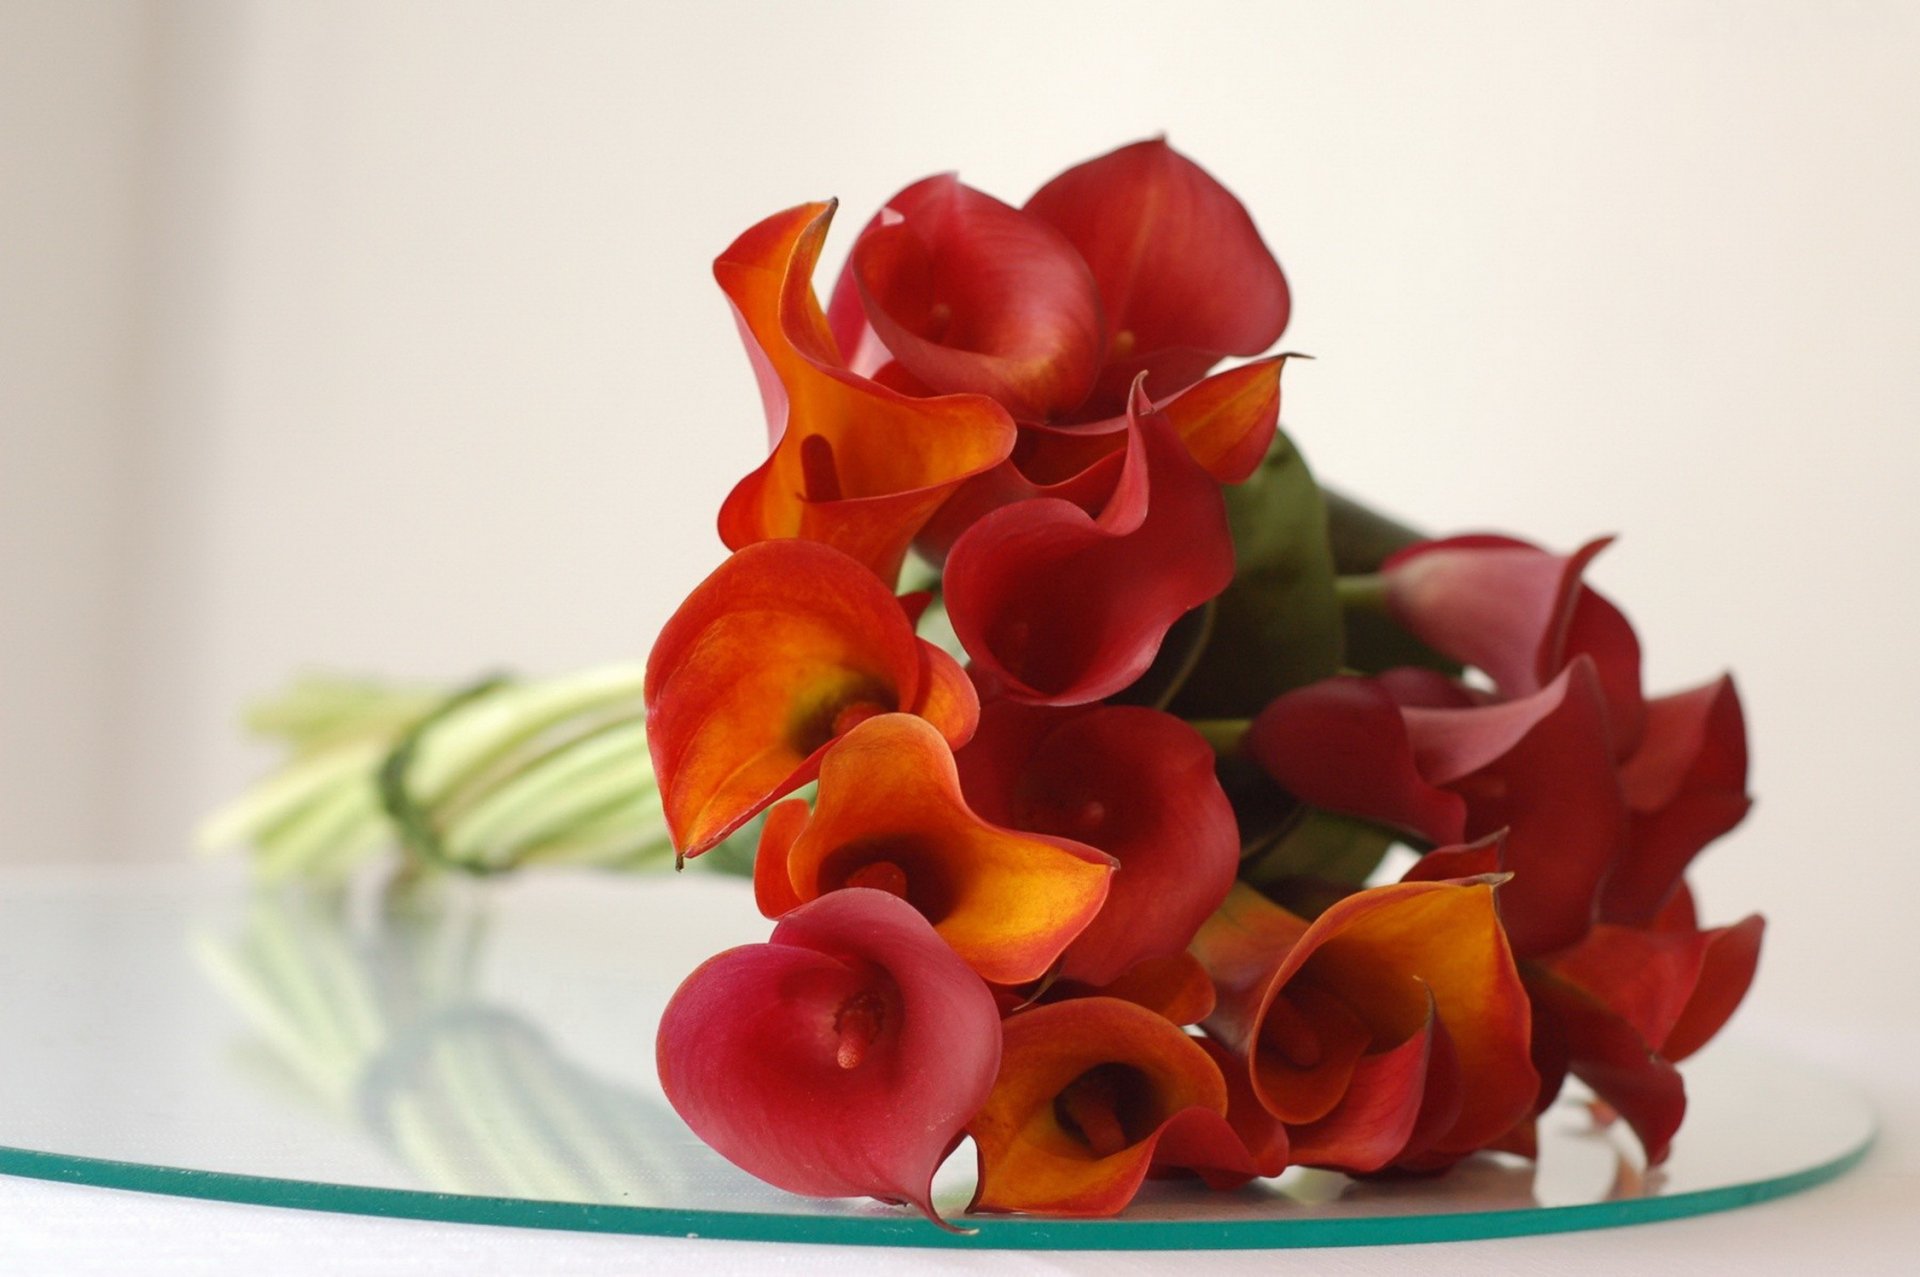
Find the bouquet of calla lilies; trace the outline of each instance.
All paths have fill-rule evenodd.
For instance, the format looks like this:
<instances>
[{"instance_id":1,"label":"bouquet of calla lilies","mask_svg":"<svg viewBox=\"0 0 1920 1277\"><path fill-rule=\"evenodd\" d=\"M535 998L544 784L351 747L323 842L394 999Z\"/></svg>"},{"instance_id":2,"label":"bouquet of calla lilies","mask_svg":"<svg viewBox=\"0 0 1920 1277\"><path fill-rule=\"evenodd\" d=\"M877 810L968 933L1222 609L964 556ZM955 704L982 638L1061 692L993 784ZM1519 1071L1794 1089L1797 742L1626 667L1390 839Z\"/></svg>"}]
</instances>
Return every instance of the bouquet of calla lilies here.
<instances>
[{"instance_id":1,"label":"bouquet of calla lilies","mask_svg":"<svg viewBox=\"0 0 1920 1277\"><path fill-rule=\"evenodd\" d=\"M1741 1000L1757 965L1762 919L1703 929L1682 875L1694 856L1748 811L1743 713L1729 678L1670 696L1645 696L1634 629L1582 576L1604 539L1565 556L1501 535L1425 540L1317 486L1278 425L1288 284L1244 207L1196 163L1154 139L1064 171L1017 208L942 175L906 187L860 231L824 309L811 284L834 205L802 204L751 227L715 262L765 398L771 453L720 507L727 558L659 634L645 673L646 730L665 821L679 856L696 858L761 813L753 889L772 936L712 958L686 978L661 1021L656 1052L665 1094L699 1136L745 1170L794 1193L907 1202L932 1216L931 1177L966 1136L978 1152L974 1211L1112 1215L1152 1176L1192 1176L1225 1189L1302 1164L1362 1175L1436 1172L1483 1149L1528 1154L1537 1117L1572 1073L1635 1131L1651 1164L1664 1159L1686 1104L1677 1062L1709 1040ZM1398 880L1381 881L1382 855L1396 842L1419 853Z\"/></svg>"},{"instance_id":2,"label":"bouquet of calla lilies","mask_svg":"<svg viewBox=\"0 0 1920 1277\"><path fill-rule=\"evenodd\" d=\"M1649 697L1634 628L1583 576L1604 538L1564 555L1503 534L1428 539L1317 483L1278 423L1290 294L1283 272L1236 196L1191 160L1155 139L1068 168L1017 208L942 175L907 186L860 230L824 308L812 283L835 205L805 203L751 226L714 263L762 391L771 449L719 507L727 557L670 618L645 664L528 683L494 679L457 692L310 682L256 717L294 748L291 765L210 823L209 842L254 841L266 872L340 872L392 840L410 874L570 861L624 867L692 861L748 872L769 940L715 955L685 978L658 1026L657 1063L666 1097L697 1135L741 1168L787 1191L909 1204L939 1223L934 1171L970 1137L979 1165L971 1211L1103 1216L1123 1211L1149 1177L1193 1177L1224 1190L1301 1165L1361 1175L1433 1174L1483 1150L1530 1156L1537 1119L1571 1074L1661 1162L1686 1110L1679 1062L1712 1038L1745 995L1759 958L1762 918L1703 928L1684 877L1691 860L1748 812L1744 717L1731 678Z\"/></svg>"}]
</instances>

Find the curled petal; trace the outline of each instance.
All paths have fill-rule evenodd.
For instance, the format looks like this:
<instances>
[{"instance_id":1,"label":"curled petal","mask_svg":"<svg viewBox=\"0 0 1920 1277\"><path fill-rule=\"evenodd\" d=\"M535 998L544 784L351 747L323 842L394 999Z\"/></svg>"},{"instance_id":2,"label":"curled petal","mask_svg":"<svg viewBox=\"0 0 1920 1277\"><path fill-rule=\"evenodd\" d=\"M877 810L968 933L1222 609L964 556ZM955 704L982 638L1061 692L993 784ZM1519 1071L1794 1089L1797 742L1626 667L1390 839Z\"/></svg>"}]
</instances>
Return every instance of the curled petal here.
<instances>
[{"instance_id":1,"label":"curled petal","mask_svg":"<svg viewBox=\"0 0 1920 1277\"><path fill-rule=\"evenodd\" d=\"M957 539L988 514L1017 503L1039 499L1064 501L1094 516L1111 500L1126 460L1123 436L1116 439L1114 447L1077 463L1092 450L1076 442L1074 463L1057 479L1035 480L1016 461L1009 461L962 485L934 514L915 541L915 549L930 562L944 563ZM1096 449L1105 446L1105 440L1095 440ZM1023 443L1034 432L1022 431Z\"/></svg>"},{"instance_id":2,"label":"curled petal","mask_svg":"<svg viewBox=\"0 0 1920 1277\"><path fill-rule=\"evenodd\" d=\"M1260 465L1275 437L1279 419L1281 373L1289 356L1280 355L1214 374L1171 396L1161 408L1197 462L1221 483L1238 483L1247 479Z\"/></svg>"},{"instance_id":3,"label":"curled petal","mask_svg":"<svg viewBox=\"0 0 1920 1277\"><path fill-rule=\"evenodd\" d=\"M772 538L800 537L835 545L892 583L911 539L947 496L968 478L984 473L1011 454L1016 431L1004 408L981 396L909 397L845 369L809 282L833 211L830 204L810 204L771 217L743 234L715 263L715 275L734 308L766 401L773 446L769 460L732 490L720 513L720 536L732 550Z\"/></svg>"},{"instance_id":4,"label":"curled petal","mask_svg":"<svg viewBox=\"0 0 1920 1277\"><path fill-rule=\"evenodd\" d=\"M1264 1108L1253 1089L1247 1061L1213 1038L1203 1036L1197 1040L1221 1071L1228 1090L1228 1122L1246 1149L1255 1177L1267 1178L1279 1175L1292 1161L1286 1127ZM1209 1180L1212 1187L1233 1187L1235 1182L1221 1183Z\"/></svg>"},{"instance_id":5,"label":"curled petal","mask_svg":"<svg viewBox=\"0 0 1920 1277\"><path fill-rule=\"evenodd\" d=\"M1542 968L1529 965L1526 980L1542 1045L1547 1053L1565 1060L1565 1067L1584 1082L1627 1121L1641 1143L1650 1166L1665 1160L1686 1108L1685 1084L1670 1060L1656 1053L1629 1022L1592 996Z\"/></svg>"},{"instance_id":6,"label":"curled petal","mask_svg":"<svg viewBox=\"0 0 1920 1277\"><path fill-rule=\"evenodd\" d=\"M1096 518L1064 500L1035 500L1000 509L979 520L955 544L946 564L945 593L954 627L975 665L1016 700L1059 705L1088 703L1122 689L1146 671L1173 621L1223 590L1233 576L1233 547L1218 484L1195 464L1167 423L1135 396L1124 467L1109 501Z\"/></svg>"},{"instance_id":7,"label":"curled petal","mask_svg":"<svg viewBox=\"0 0 1920 1277\"><path fill-rule=\"evenodd\" d=\"M1525 979L1538 1014L1541 1043L1627 1120L1644 1146L1650 1165L1660 1162L1685 1113L1685 1092L1673 1065L1706 1043L1739 1005L1753 977L1765 926L1757 914L1731 926L1701 932L1693 923L1691 899L1683 888L1651 929L1598 925L1579 946L1530 965Z\"/></svg>"},{"instance_id":8,"label":"curled petal","mask_svg":"<svg viewBox=\"0 0 1920 1277\"><path fill-rule=\"evenodd\" d=\"M1464 835L1466 802L1425 779L1418 767L1402 712L1384 686L1373 680L1340 676L1301 688L1275 700L1255 718L1244 741L1247 752L1286 790L1307 804L1387 824L1436 844L1458 843Z\"/></svg>"},{"instance_id":9,"label":"curled petal","mask_svg":"<svg viewBox=\"0 0 1920 1277\"><path fill-rule=\"evenodd\" d=\"M1610 542L1610 537L1592 541L1571 556L1554 555L1519 540L1499 536L1473 535L1419 543L1390 556L1383 568L1391 612L1414 635L1438 652L1483 670L1506 697L1520 698L1542 689L1579 655L1591 658L1608 709L1610 733L1617 756L1631 750L1640 738L1642 714L1640 647L1631 626L1612 604L1581 581L1586 567Z\"/></svg>"},{"instance_id":10,"label":"curled petal","mask_svg":"<svg viewBox=\"0 0 1920 1277\"><path fill-rule=\"evenodd\" d=\"M1520 700L1463 710L1405 710L1406 727L1424 775L1437 782L1448 783L1468 800L1467 838L1479 839L1505 829L1507 866L1515 876L1502 893L1502 913L1515 951L1525 957L1577 943L1594 921L1600 890L1628 844L1627 813L1608 745L1606 709L1589 659L1583 655L1540 692Z\"/></svg>"},{"instance_id":11,"label":"curled petal","mask_svg":"<svg viewBox=\"0 0 1920 1277\"><path fill-rule=\"evenodd\" d=\"M1604 924L1595 927L1577 946L1543 961L1543 965L1561 980L1580 989L1626 1022L1652 1050L1664 1042L1683 1013L1697 986L1710 940L1708 933L1647 930Z\"/></svg>"},{"instance_id":12,"label":"curled petal","mask_svg":"<svg viewBox=\"0 0 1920 1277\"><path fill-rule=\"evenodd\" d=\"M1210 1167L1247 1160L1245 1147L1226 1122L1227 1087L1211 1057L1180 1028L1132 1002L1095 997L1037 1006L1006 1020L1000 1074L985 1104L968 1127L978 1147L980 1178L971 1209L996 1212L1019 1211L1088 1216L1114 1215L1131 1201L1176 1123L1183 1160Z\"/></svg>"},{"instance_id":13,"label":"curled petal","mask_svg":"<svg viewBox=\"0 0 1920 1277\"><path fill-rule=\"evenodd\" d=\"M704 1141L741 1168L787 1191L818 1196L869 1196L912 1203L938 1221L929 1197L932 1174L989 1093L1000 1059L999 1021L990 993L911 908L879 891L849 891L807 905L780 921L768 943L731 949L700 966L676 991L661 1020L656 1059L663 1089L674 1109Z\"/></svg>"},{"instance_id":14,"label":"curled petal","mask_svg":"<svg viewBox=\"0 0 1920 1277\"><path fill-rule=\"evenodd\" d=\"M1099 288L1108 332L1108 364L1094 399L1118 406L1138 373L1149 372L1153 391L1162 395L1196 380L1225 354L1256 355L1277 340L1287 323L1291 301L1284 275L1240 202L1212 176L1158 138L1133 144L1065 171L1042 187L1026 204L1027 211L1058 228L1087 261Z\"/></svg>"},{"instance_id":15,"label":"curled petal","mask_svg":"<svg viewBox=\"0 0 1920 1277\"><path fill-rule=\"evenodd\" d=\"M1213 751L1195 730L1169 714L1142 707L1106 706L1076 713L995 702L984 711L983 730L957 758L964 791L980 813L1010 827L1077 840L1106 852L1119 863L1105 906L1063 957L1061 978L1098 986L1116 979L1139 962L1179 954L1200 924L1224 900L1239 864L1239 832L1231 807L1217 777Z\"/></svg>"},{"instance_id":16,"label":"curled petal","mask_svg":"<svg viewBox=\"0 0 1920 1277\"><path fill-rule=\"evenodd\" d=\"M985 514L1020 501L1046 497L1065 500L1096 517L1111 497L1127 452L1128 418L1124 415L1078 426L1024 424L1011 461L963 485L934 515L915 542L916 549L932 562L943 562L955 540ZM1222 483L1241 483L1257 468L1276 435L1280 400L1280 373L1288 356L1283 355L1220 372L1156 402L1155 410L1164 415L1195 461Z\"/></svg>"},{"instance_id":17,"label":"curled petal","mask_svg":"<svg viewBox=\"0 0 1920 1277\"><path fill-rule=\"evenodd\" d=\"M1008 831L977 817L965 802L947 743L928 723L909 715L878 716L855 727L828 751L820 767L820 790L811 818L796 831L796 821L768 822L756 864L756 889L763 912L774 915L793 900L807 901L847 887L875 887L903 898L929 920L943 939L984 978L999 984L1018 984L1041 977L1096 914L1106 896L1114 862L1099 851L1070 840Z\"/></svg>"},{"instance_id":18,"label":"curled petal","mask_svg":"<svg viewBox=\"0 0 1920 1277\"><path fill-rule=\"evenodd\" d=\"M854 244L846 276L859 291L867 318L881 343L909 374L935 393L974 393L994 398L1020 419L1044 419L1076 408L1090 390L1101 362L1103 339L1099 297L1091 273L1071 244L1052 226L944 175L923 180L897 194Z\"/></svg>"},{"instance_id":19,"label":"curled petal","mask_svg":"<svg viewBox=\"0 0 1920 1277\"><path fill-rule=\"evenodd\" d=\"M898 711L926 716L949 741L962 742L972 733L979 706L964 674L948 656L916 637L901 605L878 579L844 554L818 543L785 540L755 544L735 553L689 595L661 632L649 657L645 687L649 746L671 835L684 854L693 856L712 846L772 801L812 779L824 747L845 728L871 714Z\"/></svg>"},{"instance_id":20,"label":"curled petal","mask_svg":"<svg viewBox=\"0 0 1920 1277\"><path fill-rule=\"evenodd\" d=\"M1663 1055L1676 1062L1683 1061L1714 1037L1744 998L1756 972L1766 922L1760 915L1750 915L1739 923L1707 932L1708 944L1692 995L1660 1047Z\"/></svg>"},{"instance_id":21,"label":"curled petal","mask_svg":"<svg viewBox=\"0 0 1920 1277\"><path fill-rule=\"evenodd\" d=\"M1206 1031L1248 1062L1252 1087L1265 1109L1287 1125L1295 1161L1368 1172L1417 1156L1423 1166L1465 1155L1499 1138L1530 1113L1540 1082L1529 1055L1530 1019L1527 999L1493 904L1493 885L1480 881L1405 883L1359 891L1337 902L1309 924L1241 884L1197 936L1192 949L1214 978L1220 1001Z\"/></svg>"},{"instance_id":22,"label":"curled petal","mask_svg":"<svg viewBox=\"0 0 1920 1277\"><path fill-rule=\"evenodd\" d=\"M1743 712L1731 677L1723 677L1706 686L1649 701L1641 747L1621 766L1621 779L1632 818L1632 849L1610 879L1602 906L1605 918L1638 924L1652 918L1670 898L1687 866L1701 849L1739 824L1753 804L1746 793L1748 755Z\"/></svg>"}]
</instances>

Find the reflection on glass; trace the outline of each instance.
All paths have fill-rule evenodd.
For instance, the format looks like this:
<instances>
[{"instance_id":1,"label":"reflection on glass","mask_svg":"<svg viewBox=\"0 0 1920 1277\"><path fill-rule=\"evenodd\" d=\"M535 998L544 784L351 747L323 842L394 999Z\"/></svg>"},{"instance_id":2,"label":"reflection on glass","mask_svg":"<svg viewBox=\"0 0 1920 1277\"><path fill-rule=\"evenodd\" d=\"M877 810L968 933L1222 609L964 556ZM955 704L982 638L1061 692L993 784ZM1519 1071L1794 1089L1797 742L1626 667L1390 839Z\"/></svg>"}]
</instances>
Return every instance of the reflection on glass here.
<instances>
[{"instance_id":1,"label":"reflection on glass","mask_svg":"<svg viewBox=\"0 0 1920 1277\"><path fill-rule=\"evenodd\" d=\"M254 890L237 929L224 936L203 929L196 937L196 955L204 971L247 1020L256 1036L244 1046L256 1076L371 1134L427 1187L457 1193L564 1201L685 1204L689 1172L712 1173L712 1159L686 1166L686 1138L678 1120L659 1100L608 1080L564 1057L538 1026L477 992L490 919L485 900L450 901L418 887L366 901L346 893L281 885ZM1337 1203L1360 1212L1403 1210L1432 1199L1471 1200L1477 1209L1516 1209L1541 1204L1536 1163L1490 1154L1469 1161L1444 1178L1354 1179L1334 1173L1295 1168L1264 1192L1298 1208ZM1591 1136L1547 1145L1549 1195L1563 1201L1636 1196L1648 1190L1642 1172L1600 1128L1589 1123ZM942 1197L957 1207L968 1197L965 1149L942 1176ZM1188 1194L1172 1185L1143 1199L1141 1215L1189 1207ZM1560 1120L1586 1122L1583 1109L1562 1110Z\"/></svg>"},{"instance_id":2,"label":"reflection on glass","mask_svg":"<svg viewBox=\"0 0 1920 1277\"><path fill-rule=\"evenodd\" d=\"M392 899L284 887L245 894L233 875L179 870L134 877L0 880L0 1173L266 1204L499 1224L750 1239L928 1246L1198 1248L1373 1244L1602 1227L1727 1209L1817 1185L1858 1162L1873 1134L1872 1112L1851 1089L1802 1066L1718 1043L1685 1066L1696 1096L1683 1137L1657 1177L1642 1177L1632 1141L1577 1104L1560 1105L1542 1121L1540 1162L1489 1156L1437 1178L1357 1180L1305 1169L1228 1195L1173 1181L1156 1184L1119 1220L979 1219L977 1235L957 1238L893 1207L786 1195L730 1167L692 1136L660 1099L650 1060L653 1025L679 977L701 953L764 936L745 883L710 873L669 878L553 873L482 885L444 875ZM972 1165L962 1148L935 1186L941 1204L965 1205Z\"/></svg>"},{"instance_id":3,"label":"reflection on glass","mask_svg":"<svg viewBox=\"0 0 1920 1277\"><path fill-rule=\"evenodd\" d=\"M581 1068L561 1055L536 1026L476 995L476 973L490 921L484 905L396 893L359 912L351 895L289 888L257 889L236 932L225 938L203 930L196 938L196 955L206 973L247 1019L258 1038L246 1045L255 1066L338 1119L364 1127L429 1187L459 1193L591 1202L661 1203L678 1196L677 1118L660 1103Z\"/></svg>"}]
</instances>

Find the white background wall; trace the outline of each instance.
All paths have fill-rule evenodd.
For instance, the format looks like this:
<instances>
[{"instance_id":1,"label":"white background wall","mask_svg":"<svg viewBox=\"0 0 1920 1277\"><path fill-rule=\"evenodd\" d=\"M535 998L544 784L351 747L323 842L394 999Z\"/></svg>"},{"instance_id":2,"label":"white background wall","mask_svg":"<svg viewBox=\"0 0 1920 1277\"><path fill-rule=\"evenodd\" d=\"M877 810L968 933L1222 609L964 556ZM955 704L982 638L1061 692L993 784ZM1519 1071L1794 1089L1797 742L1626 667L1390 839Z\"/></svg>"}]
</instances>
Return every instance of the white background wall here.
<instances>
[{"instance_id":1,"label":"white background wall","mask_svg":"<svg viewBox=\"0 0 1920 1277\"><path fill-rule=\"evenodd\" d=\"M660 621L720 554L712 514L762 439L752 384L707 262L742 227L780 206L837 193L850 230L898 185L946 167L1014 202L1066 163L1161 129L1241 193L1291 274L1296 304L1286 418L1321 474L1437 530L1499 526L1567 548L1597 530L1624 533L1596 575L1638 622L1660 688L1737 670L1755 733L1757 812L1700 870L1711 913L1765 909L1775 920L1757 1003L1818 1018L1884 1014L1892 972L1913 970L1916 587L1920 174L1920 8L1905 4L847 4L107 3L103 0L0 0L0 859L181 857L193 818L266 764L231 726L237 703L311 664L454 679L501 663L538 672L643 652Z\"/></svg>"}]
</instances>

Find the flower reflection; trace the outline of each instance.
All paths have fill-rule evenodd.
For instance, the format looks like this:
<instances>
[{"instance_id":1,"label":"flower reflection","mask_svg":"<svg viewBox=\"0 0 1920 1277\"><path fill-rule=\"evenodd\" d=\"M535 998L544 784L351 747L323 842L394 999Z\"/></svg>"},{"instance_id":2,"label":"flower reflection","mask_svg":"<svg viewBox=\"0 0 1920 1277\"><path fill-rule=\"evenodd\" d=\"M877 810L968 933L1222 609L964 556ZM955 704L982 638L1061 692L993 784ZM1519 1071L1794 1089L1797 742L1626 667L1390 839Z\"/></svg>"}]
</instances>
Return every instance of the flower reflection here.
<instances>
[{"instance_id":1,"label":"flower reflection","mask_svg":"<svg viewBox=\"0 0 1920 1277\"><path fill-rule=\"evenodd\" d=\"M243 1045L242 1061L266 1082L373 1136L423 1187L465 1194L644 1205L682 1198L685 1177L709 1171L719 1160L692 1142L662 1102L570 1061L534 1024L481 994L476 977L487 944L489 915L483 902L394 894L376 902L290 886L255 890L236 929L222 935L205 928L193 937L200 968L244 1017L256 1037Z\"/></svg>"}]
</instances>

